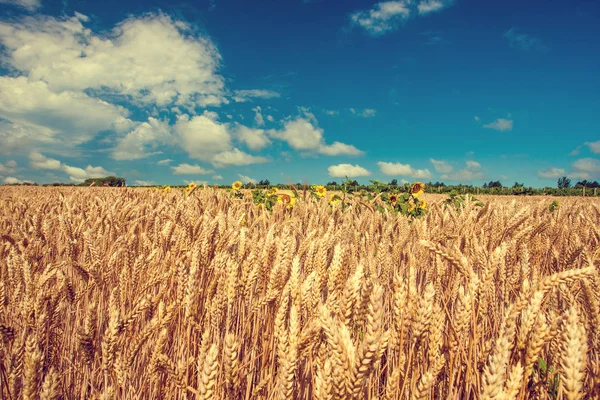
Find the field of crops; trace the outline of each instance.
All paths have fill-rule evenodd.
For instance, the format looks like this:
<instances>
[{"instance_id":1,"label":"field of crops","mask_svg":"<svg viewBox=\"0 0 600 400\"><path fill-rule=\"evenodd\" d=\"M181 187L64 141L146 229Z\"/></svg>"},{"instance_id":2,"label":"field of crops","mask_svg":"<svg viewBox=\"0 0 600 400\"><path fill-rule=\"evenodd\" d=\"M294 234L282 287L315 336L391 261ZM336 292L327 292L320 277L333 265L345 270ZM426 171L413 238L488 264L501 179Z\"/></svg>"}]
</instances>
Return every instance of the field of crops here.
<instances>
[{"instance_id":1,"label":"field of crops","mask_svg":"<svg viewBox=\"0 0 600 400\"><path fill-rule=\"evenodd\" d=\"M459 206L445 205L442 197L427 197L428 212L419 219L384 213L357 202L346 208L310 198L288 207L275 203L272 212L255 205L251 198L231 198L227 192L204 187L189 194L128 188L5 188L0 189L0 392L3 399L159 399L364 399L434 399L597 398L600 391L600 200L564 197L551 212L549 198L486 197L482 208L469 201Z\"/></svg>"}]
</instances>

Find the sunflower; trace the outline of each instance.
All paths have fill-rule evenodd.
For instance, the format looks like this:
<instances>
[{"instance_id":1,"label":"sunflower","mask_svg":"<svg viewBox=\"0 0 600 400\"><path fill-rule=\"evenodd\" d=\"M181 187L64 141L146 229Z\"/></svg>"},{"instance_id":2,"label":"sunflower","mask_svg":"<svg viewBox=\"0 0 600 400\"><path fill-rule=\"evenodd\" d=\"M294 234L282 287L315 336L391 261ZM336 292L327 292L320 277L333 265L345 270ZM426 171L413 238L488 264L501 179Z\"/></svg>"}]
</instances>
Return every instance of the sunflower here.
<instances>
[{"instance_id":1,"label":"sunflower","mask_svg":"<svg viewBox=\"0 0 600 400\"><path fill-rule=\"evenodd\" d=\"M278 189L274 187L270 189L269 189L267 193L268 196L274 196L278 191Z\"/></svg>"},{"instance_id":2,"label":"sunflower","mask_svg":"<svg viewBox=\"0 0 600 400\"><path fill-rule=\"evenodd\" d=\"M294 196L287 194L280 194L276 203L285 205L288 209L292 208L295 205L296 199Z\"/></svg>"},{"instance_id":3,"label":"sunflower","mask_svg":"<svg viewBox=\"0 0 600 400\"><path fill-rule=\"evenodd\" d=\"M332 206L334 206L340 203L341 199L339 196L334 194L330 196L329 203Z\"/></svg>"},{"instance_id":4,"label":"sunflower","mask_svg":"<svg viewBox=\"0 0 600 400\"><path fill-rule=\"evenodd\" d=\"M167 193L171 193L171 189L172 190L170 186L165 186L163 189L164 192Z\"/></svg>"},{"instance_id":5,"label":"sunflower","mask_svg":"<svg viewBox=\"0 0 600 400\"><path fill-rule=\"evenodd\" d=\"M391 205L395 207L398 201L398 195L396 194L390 194L389 199Z\"/></svg>"},{"instance_id":6,"label":"sunflower","mask_svg":"<svg viewBox=\"0 0 600 400\"><path fill-rule=\"evenodd\" d=\"M188 190L192 190L196 188L197 186L198 185L194 182L191 182L188 186Z\"/></svg>"},{"instance_id":7,"label":"sunflower","mask_svg":"<svg viewBox=\"0 0 600 400\"><path fill-rule=\"evenodd\" d=\"M425 187L424 183L420 182L416 182L412 184L411 191L410 191L412 195L416 198L417 198L423 194L424 192Z\"/></svg>"},{"instance_id":8,"label":"sunflower","mask_svg":"<svg viewBox=\"0 0 600 400\"><path fill-rule=\"evenodd\" d=\"M408 212L410 212L414 211L416 207L414 203L414 201L413 203L412 201L408 203Z\"/></svg>"},{"instance_id":9,"label":"sunflower","mask_svg":"<svg viewBox=\"0 0 600 400\"><path fill-rule=\"evenodd\" d=\"M424 200L420 200L419 203L419 208L425 210L427 207L427 202Z\"/></svg>"},{"instance_id":10,"label":"sunflower","mask_svg":"<svg viewBox=\"0 0 600 400\"><path fill-rule=\"evenodd\" d=\"M326 195L327 191L327 190L324 186L320 185L319 185L315 187L316 194L320 197L324 197Z\"/></svg>"},{"instance_id":11,"label":"sunflower","mask_svg":"<svg viewBox=\"0 0 600 400\"><path fill-rule=\"evenodd\" d=\"M240 181L236 181L231 185L232 189L236 190L240 190L242 186L242 182Z\"/></svg>"}]
</instances>

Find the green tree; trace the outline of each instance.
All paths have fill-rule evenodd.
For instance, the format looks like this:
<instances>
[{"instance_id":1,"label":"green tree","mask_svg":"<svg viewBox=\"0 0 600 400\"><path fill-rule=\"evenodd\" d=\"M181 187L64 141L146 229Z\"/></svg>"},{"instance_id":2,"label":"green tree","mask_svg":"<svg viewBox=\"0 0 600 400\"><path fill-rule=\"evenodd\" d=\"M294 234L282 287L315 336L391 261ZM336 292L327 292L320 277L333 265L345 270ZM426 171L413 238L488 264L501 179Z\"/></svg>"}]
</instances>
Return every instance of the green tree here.
<instances>
[{"instance_id":1,"label":"green tree","mask_svg":"<svg viewBox=\"0 0 600 400\"><path fill-rule=\"evenodd\" d=\"M557 187L560 189L567 189L571 187L571 180L569 179L565 176L561 177L560 177L557 182Z\"/></svg>"}]
</instances>

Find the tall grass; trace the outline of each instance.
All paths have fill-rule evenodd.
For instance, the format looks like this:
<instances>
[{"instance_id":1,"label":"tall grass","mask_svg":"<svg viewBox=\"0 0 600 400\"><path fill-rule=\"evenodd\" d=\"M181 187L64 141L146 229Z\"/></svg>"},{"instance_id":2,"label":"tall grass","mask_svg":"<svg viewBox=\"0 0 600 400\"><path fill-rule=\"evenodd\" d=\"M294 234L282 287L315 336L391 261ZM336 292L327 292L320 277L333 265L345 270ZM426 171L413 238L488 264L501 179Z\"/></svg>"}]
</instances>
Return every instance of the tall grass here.
<instances>
[{"instance_id":1,"label":"tall grass","mask_svg":"<svg viewBox=\"0 0 600 400\"><path fill-rule=\"evenodd\" d=\"M277 208L272 214L261 211L248 200L231 200L224 192L211 189L197 190L190 196L131 189L83 188L79 189L3 188L0 194L0 390L2 398L49 399L127 398L330 399L434 399L592 398L600 392L599 338L600 334L598 259L600 236L600 201L562 199L560 208L551 213L546 199L511 200L492 197L482 209L468 202L458 210L430 199L431 213L411 224L403 217L388 216L358 205L343 211L318 202L298 202L291 212Z\"/></svg>"}]
</instances>

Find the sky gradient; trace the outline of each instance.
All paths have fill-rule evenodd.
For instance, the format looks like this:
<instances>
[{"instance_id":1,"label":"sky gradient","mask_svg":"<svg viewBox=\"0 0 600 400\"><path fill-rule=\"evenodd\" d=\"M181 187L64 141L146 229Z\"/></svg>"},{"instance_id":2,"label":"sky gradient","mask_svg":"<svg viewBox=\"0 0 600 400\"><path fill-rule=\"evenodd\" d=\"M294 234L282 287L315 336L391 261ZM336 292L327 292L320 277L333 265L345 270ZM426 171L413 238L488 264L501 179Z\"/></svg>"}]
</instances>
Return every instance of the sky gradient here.
<instances>
[{"instance_id":1,"label":"sky gradient","mask_svg":"<svg viewBox=\"0 0 600 400\"><path fill-rule=\"evenodd\" d=\"M264 179L279 183L298 182L323 183L348 176L358 180L438 181L479 185L494 179L511 186L515 181L533 187L556 186L557 177L565 175L574 180L600 180L600 5L595 1L524 1L426 0L376 1L292 0L108 1L0 0L0 183L33 182L81 182L87 178L114 174L126 178L129 185L245 182Z\"/></svg>"}]
</instances>

